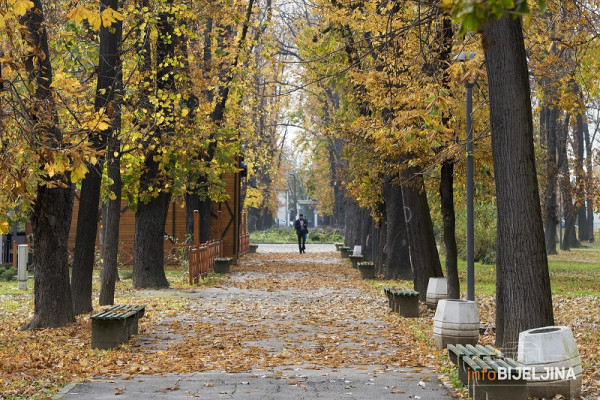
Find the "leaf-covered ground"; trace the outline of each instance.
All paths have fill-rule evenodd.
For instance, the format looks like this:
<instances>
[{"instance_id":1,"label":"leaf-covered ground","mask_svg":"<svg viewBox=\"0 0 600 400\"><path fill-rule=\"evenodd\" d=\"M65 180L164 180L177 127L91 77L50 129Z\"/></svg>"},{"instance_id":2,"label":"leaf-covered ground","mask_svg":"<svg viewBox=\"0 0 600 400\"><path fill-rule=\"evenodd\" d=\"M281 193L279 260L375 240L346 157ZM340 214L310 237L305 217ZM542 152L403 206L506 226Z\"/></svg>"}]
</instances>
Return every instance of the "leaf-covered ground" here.
<instances>
[{"instance_id":1,"label":"leaf-covered ground","mask_svg":"<svg viewBox=\"0 0 600 400\"><path fill-rule=\"evenodd\" d=\"M359 273L334 253L293 254L261 253L246 256L230 275L201 288L190 288L181 276L171 278L174 289L159 291L134 291L127 288L131 282L126 280L119 284L118 303L148 304L146 316L140 320L140 334L129 343L109 351L90 349L90 315L79 316L77 322L64 328L22 332L18 330L29 320L33 308L31 290L26 295L11 291L0 298L0 392L4 398L47 397L67 382L125 374L133 378L137 375L218 370L234 372L285 365L302 365L317 369L321 367L351 367L374 364L386 368L419 367L433 369L448 386L455 380L454 368L443 352L435 351L431 337L433 312L421 306L421 318L406 319L390 312L379 284L360 281ZM570 326L575 333L584 366L584 387L586 397L596 399L600 394L600 318L598 314L599 298L594 296L569 297L555 296L556 323ZM490 295L478 301L482 324L493 326L494 303ZM494 338L492 329L480 339L491 344ZM466 396L465 389L454 389L454 395L462 397Z\"/></svg>"}]
</instances>

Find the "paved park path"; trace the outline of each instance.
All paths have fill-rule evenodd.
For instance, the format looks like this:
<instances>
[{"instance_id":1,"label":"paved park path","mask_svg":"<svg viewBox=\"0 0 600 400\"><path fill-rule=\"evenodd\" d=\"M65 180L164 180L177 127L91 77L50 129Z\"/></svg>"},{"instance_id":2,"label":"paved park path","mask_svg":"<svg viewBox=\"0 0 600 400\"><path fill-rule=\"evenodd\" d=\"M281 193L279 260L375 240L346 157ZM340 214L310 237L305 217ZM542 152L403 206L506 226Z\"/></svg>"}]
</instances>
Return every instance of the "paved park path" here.
<instances>
[{"instance_id":1,"label":"paved park path","mask_svg":"<svg viewBox=\"0 0 600 400\"><path fill-rule=\"evenodd\" d=\"M181 310L140 333L134 344L150 364L153 355L169 356L170 373L97 379L67 386L57 397L67 399L150 398L269 399L442 399L450 393L440 384L430 353L422 348L424 337L429 334L431 316L427 316L420 322L408 324L389 311L382 294L362 283L358 272L338 256L333 245L308 245L306 254L297 254L296 245L259 245L259 253L245 256L237 267L215 287L189 290L143 291L134 294L139 297L168 296L182 299Z\"/></svg>"}]
</instances>

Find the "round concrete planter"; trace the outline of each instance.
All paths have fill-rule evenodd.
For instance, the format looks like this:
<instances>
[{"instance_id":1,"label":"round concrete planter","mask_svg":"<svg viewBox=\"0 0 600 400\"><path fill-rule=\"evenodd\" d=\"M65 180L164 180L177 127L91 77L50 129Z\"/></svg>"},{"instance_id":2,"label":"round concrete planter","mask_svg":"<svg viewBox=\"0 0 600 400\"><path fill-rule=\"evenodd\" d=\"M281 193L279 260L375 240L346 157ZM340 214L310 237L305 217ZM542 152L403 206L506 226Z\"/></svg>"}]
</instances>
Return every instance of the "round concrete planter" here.
<instances>
[{"instance_id":1,"label":"round concrete planter","mask_svg":"<svg viewBox=\"0 0 600 400\"><path fill-rule=\"evenodd\" d=\"M361 274L362 279L375 279L375 265L371 262L359 262L357 265L359 270Z\"/></svg>"},{"instance_id":2,"label":"round concrete planter","mask_svg":"<svg viewBox=\"0 0 600 400\"><path fill-rule=\"evenodd\" d=\"M518 361L533 371L536 378L527 382L528 397L551 398L558 394L568 398L580 398L582 379L582 370L581 361L576 343L570 328L563 326L551 326L519 332Z\"/></svg>"},{"instance_id":3,"label":"round concrete planter","mask_svg":"<svg viewBox=\"0 0 600 400\"><path fill-rule=\"evenodd\" d=\"M362 262L363 256L361 255L354 255L350 254L349 257L350 260L353 268L358 268L358 264L361 260Z\"/></svg>"},{"instance_id":4,"label":"round concrete planter","mask_svg":"<svg viewBox=\"0 0 600 400\"><path fill-rule=\"evenodd\" d=\"M341 248L340 246L340 251L342 259L343 258L349 258L352 252L352 249L348 247L342 246Z\"/></svg>"},{"instance_id":5,"label":"round concrete planter","mask_svg":"<svg viewBox=\"0 0 600 400\"><path fill-rule=\"evenodd\" d=\"M445 278L430 278L428 284L426 295L426 304L429 309L435 310L437 306L439 300L446 299L447 295L447 284Z\"/></svg>"},{"instance_id":6,"label":"round concrete planter","mask_svg":"<svg viewBox=\"0 0 600 400\"><path fill-rule=\"evenodd\" d=\"M472 301L453 299L441 299L438 303L434 318L433 331L433 336L436 347L439 350L445 349L448 344L477 344L479 336L479 328L480 322L476 303Z\"/></svg>"},{"instance_id":7,"label":"round concrete planter","mask_svg":"<svg viewBox=\"0 0 600 400\"><path fill-rule=\"evenodd\" d=\"M253 244L251 243L249 244L248 253L256 253L259 245L257 244Z\"/></svg>"},{"instance_id":8,"label":"round concrete planter","mask_svg":"<svg viewBox=\"0 0 600 400\"><path fill-rule=\"evenodd\" d=\"M232 258L216 258L214 264L214 272L220 274L222 274L229 273L230 267L232 260Z\"/></svg>"}]
</instances>

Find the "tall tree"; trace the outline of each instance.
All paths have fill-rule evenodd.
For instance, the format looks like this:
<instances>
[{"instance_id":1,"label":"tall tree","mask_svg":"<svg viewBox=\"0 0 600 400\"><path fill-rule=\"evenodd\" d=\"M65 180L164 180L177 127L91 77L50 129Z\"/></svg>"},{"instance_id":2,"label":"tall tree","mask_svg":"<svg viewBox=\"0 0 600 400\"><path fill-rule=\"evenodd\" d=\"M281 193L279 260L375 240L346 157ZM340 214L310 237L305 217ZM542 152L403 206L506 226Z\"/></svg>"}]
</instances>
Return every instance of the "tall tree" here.
<instances>
[{"instance_id":1,"label":"tall tree","mask_svg":"<svg viewBox=\"0 0 600 400\"><path fill-rule=\"evenodd\" d=\"M65 172L57 174L49 174L37 185L37 195L34 203L32 221L34 240L34 260L36 267L34 286L34 317L23 329L59 327L75 320L69 283L67 240L71 221L73 194L69 173ZM19 21L25 26L24 38L29 47L25 60L25 64L31 87L35 88L32 97L32 103L29 113L31 133L43 147L38 150L47 154L46 162L52 163L52 149L61 149L63 145L63 136L59 124L55 101L52 91L53 75L43 8L40 0L34 0L33 5Z\"/></svg>"},{"instance_id":2,"label":"tall tree","mask_svg":"<svg viewBox=\"0 0 600 400\"><path fill-rule=\"evenodd\" d=\"M119 226L121 211L121 200L120 145L119 134L121 127L122 81L122 62L121 58L122 46L122 22L118 20L109 27L102 26L100 32L100 40L97 94L103 97L105 109L112 121L107 133L108 142L106 152L107 175L111 183L109 187L109 198L102 204L105 209L103 225L101 288L99 301L100 305L112 305L114 301L114 293L117 274ZM120 0L102 0L101 7L101 12L107 8L118 10L120 6Z\"/></svg>"},{"instance_id":3,"label":"tall tree","mask_svg":"<svg viewBox=\"0 0 600 400\"><path fill-rule=\"evenodd\" d=\"M548 266L542 222L534 155L532 114L527 60L520 17L509 15L496 19L490 17L485 21L482 29L488 79L492 144L498 211L497 220L496 271L496 345L509 354L515 354L519 331L554 324Z\"/></svg>"},{"instance_id":4,"label":"tall tree","mask_svg":"<svg viewBox=\"0 0 600 400\"><path fill-rule=\"evenodd\" d=\"M90 161L86 163L88 172L82 182L79 200L79 204L71 286L73 306L76 315L92 311L92 279L95 260L96 239L99 215L100 193L104 162L104 157L100 157L96 162ZM94 107L96 111L106 115L112 119L118 110L114 102L117 86L117 78L120 68L119 46L122 27L122 23L120 19L112 23L102 23L100 30L99 62L97 71L98 76ZM99 150L104 149L113 129L111 125L107 123L107 128L99 131L91 130L89 141ZM120 7L117 0L101 0L100 13L108 9L117 11Z\"/></svg>"},{"instance_id":5,"label":"tall tree","mask_svg":"<svg viewBox=\"0 0 600 400\"><path fill-rule=\"evenodd\" d=\"M140 184L138 202L135 219L133 285L137 288L161 288L169 286L164 270L164 228L172 195L169 185L169 177L161 167L163 157L167 157L162 146L173 134L173 123L171 95L175 89L174 62L175 39L174 34L174 16L171 10L173 0L168 0L163 6L167 9L160 10L156 28L157 32L156 51L157 65L156 74L153 79L157 97L160 105L154 108L152 114L158 121L152 128L152 133L147 144L147 152L144 158L143 169ZM145 58L151 58L151 44L144 44ZM150 34L145 41L150 42ZM146 59L145 64L150 61Z\"/></svg>"}]
</instances>

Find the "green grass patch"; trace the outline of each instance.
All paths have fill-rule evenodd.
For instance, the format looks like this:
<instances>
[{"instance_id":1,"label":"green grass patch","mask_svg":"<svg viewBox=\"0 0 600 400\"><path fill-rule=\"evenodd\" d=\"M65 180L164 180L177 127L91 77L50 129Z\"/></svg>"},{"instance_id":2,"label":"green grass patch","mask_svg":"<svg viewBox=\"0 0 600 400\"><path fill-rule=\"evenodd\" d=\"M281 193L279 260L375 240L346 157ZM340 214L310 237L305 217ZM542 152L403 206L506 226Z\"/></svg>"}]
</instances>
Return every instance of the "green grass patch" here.
<instances>
[{"instance_id":1,"label":"green grass patch","mask_svg":"<svg viewBox=\"0 0 600 400\"><path fill-rule=\"evenodd\" d=\"M598 284L600 280L600 243L586 244L585 248L571 250L570 252L561 252L557 255L549 256L549 270L553 295L583 296L587 295L600 296L600 288ZM475 293L495 296L496 284L496 265L484 264L475 262ZM384 287L401 286L413 289L413 281L380 281L364 281L367 285L381 291ZM459 259L458 264L461 293L466 293L466 262ZM442 260L442 266L445 272L445 268Z\"/></svg>"},{"instance_id":2,"label":"green grass patch","mask_svg":"<svg viewBox=\"0 0 600 400\"><path fill-rule=\"evenodd\" d=\"M259 244L264 243L289 244L297 243L298 239L295 229L291 228L275 228L270 230L257 231L250 233L250 242ZM326 228L322 229L318 228L309 230L308 242L317 243L330 243L343 242L344 236L336 229L332 229Z\"/></svg>"}]
</instances>

